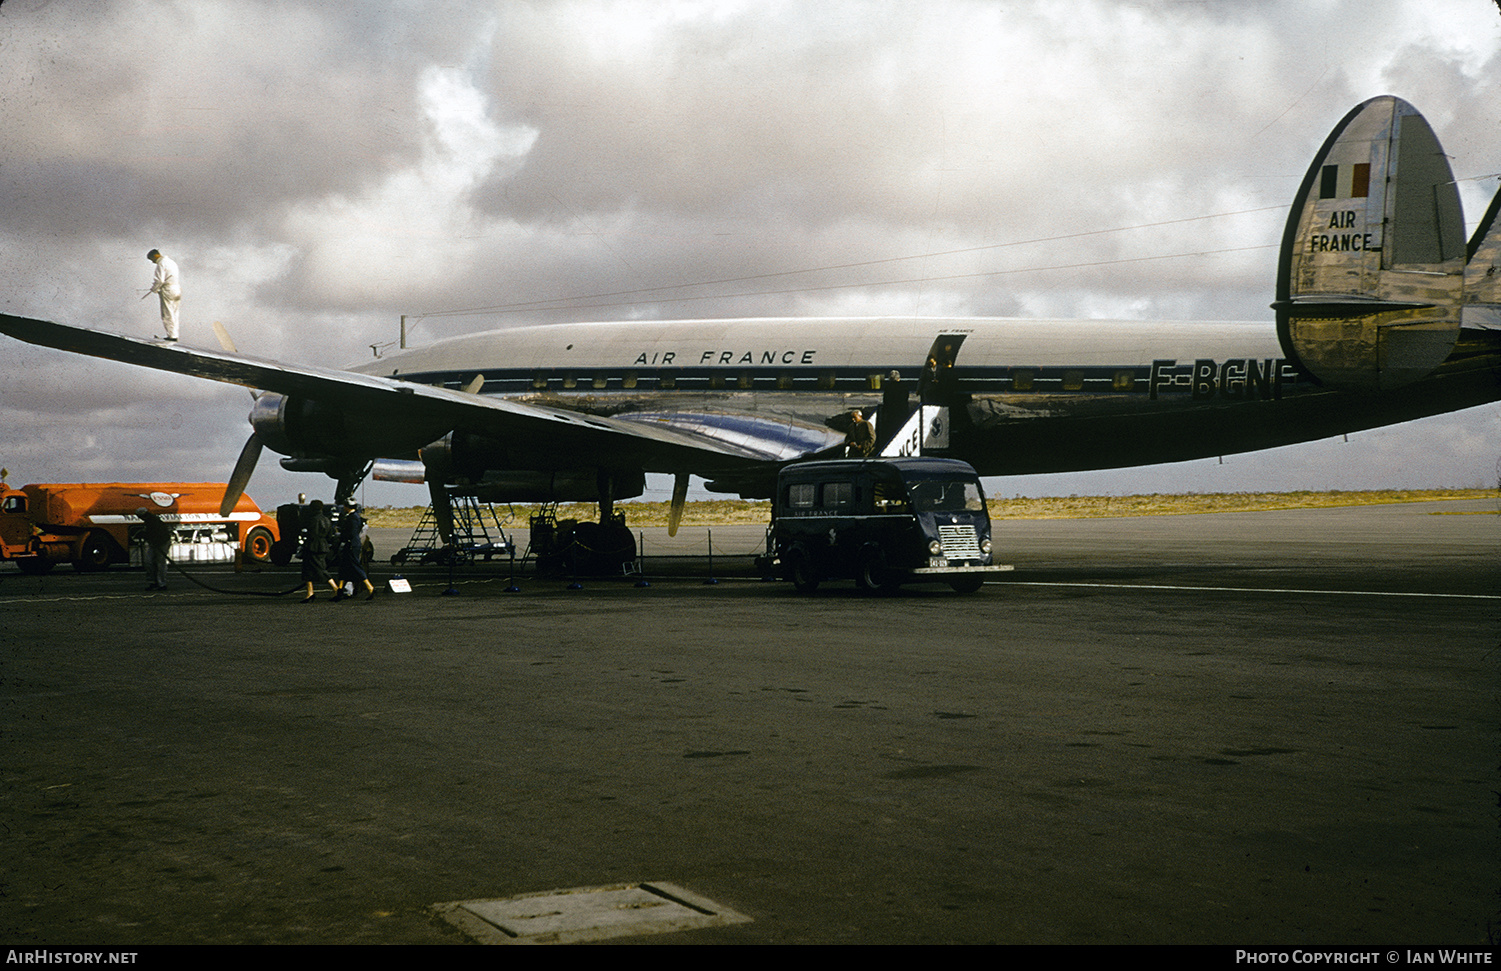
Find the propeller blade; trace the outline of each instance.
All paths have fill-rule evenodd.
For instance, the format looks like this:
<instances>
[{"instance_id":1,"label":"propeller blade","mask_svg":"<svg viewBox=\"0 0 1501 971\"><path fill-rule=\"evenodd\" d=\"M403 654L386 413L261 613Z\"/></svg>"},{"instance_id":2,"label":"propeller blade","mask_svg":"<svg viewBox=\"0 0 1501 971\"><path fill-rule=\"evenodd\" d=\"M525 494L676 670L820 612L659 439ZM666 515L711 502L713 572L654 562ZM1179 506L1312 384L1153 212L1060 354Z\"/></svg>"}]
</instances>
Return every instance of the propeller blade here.
<instances>
[{"instance_id":1,"label":"propeller blade","mask_svg":"<svg viewBox=\"0 0 1501 971\"><path fill-rule=\"evenodd\" d=\"M232 473L219 511L220 517L227 517L237 504L254 470L264 444L254 431L243 448Z\"/></svg>"},{"instance_id":2,"label":"propeller blade","mask_svg":"<svg viewBox=\"0 0 1501 971\"><path fill-rule=\"evenodd\" d=\"M225 327L217 320L212 322L212 328L221 347L225 351L232 354L238 353L236 346Z\"/></svg>"},{"instance_id":3,"label":"propeller blade","mask_svg":"<svg viewBox=\"0 0 1501 971\"><path fill-rule=\"evenodd\" d=\"M429 479L428 483L435 520L440 536L446 545L453 543L453 533L454 521L451 497L445 484L441 480Z\"/></svg>"},{"instance_id":4,"label":"propeller blade","mask_svg":"<svg viewBox=\"0 0 1501 971\"><path fill-rule=\"evenodd\" d=\"M678 473L675 477L671 502L669 511L668 532L670 537L675 537L683 514L689 480L689 475L685 473Z\"/></svg>"},{"instance_id":5,"label":"propeller blade","mask_svg":"<svg viewBox=\"0 0 1501 971\"><path fill-rule=\"evenodd\" d=\"M216 320L212 322L212 328L221 347L225 351L232 354L238 353L235 343L222 323ZM261 393L254 389L247 389L253 400L257 400Z\"/></svg>"}]
</instances>

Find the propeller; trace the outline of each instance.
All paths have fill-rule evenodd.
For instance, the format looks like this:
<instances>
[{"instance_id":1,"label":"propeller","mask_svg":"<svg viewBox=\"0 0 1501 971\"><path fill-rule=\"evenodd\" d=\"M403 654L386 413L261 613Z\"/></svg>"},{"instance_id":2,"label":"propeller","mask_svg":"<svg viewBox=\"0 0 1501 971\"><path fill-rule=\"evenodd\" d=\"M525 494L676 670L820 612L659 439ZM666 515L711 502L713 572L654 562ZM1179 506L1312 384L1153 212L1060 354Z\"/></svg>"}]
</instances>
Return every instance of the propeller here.
<instances>
[{"instance_id":1,"label":"propeller","mask_svg":"<svg viewBox=\"0 0 1501 971\"><path fill-rule=\"evenodd\" d=\"M233 354L237 354L238 350L235 344L224 325L219 321L216 320L212 322L212 328L219 343L224 351Z\"/></svg>"},{"instance_id":2,"label":"propeller","mask_svg":"<svg viewBox=\"0 0 1501 971\"><path fill-rule=\"evenodd\" d=\"M683 514L689 480L689 475L685 473L679 473L675 476L668 521L668 533L670 537L675 537Z\"/></svg>"},{"instance_id":3,"label":"propeller","mask_svg":"<svg viewBox=\"0 0 1501 971\"><path fill-rule=\"evenodd\" d=\"M255 468L264 444L257 433L253 432L243 448L236 463L225 492L219 511L220 517L227 517L237 504L247 485Z\"/></svg>"},{"instance_id":4,"label":"propeller","mask_svg":"<svg viewBox=\"0 0 1501 971\"><path fill-rule=\"evenodd\" d=\"M428 477L428 483L434 517L440 535L445 545L451 544L453 540L454 518L450 494L441 477L436 478Z\"/></svg>"}]
</instances>

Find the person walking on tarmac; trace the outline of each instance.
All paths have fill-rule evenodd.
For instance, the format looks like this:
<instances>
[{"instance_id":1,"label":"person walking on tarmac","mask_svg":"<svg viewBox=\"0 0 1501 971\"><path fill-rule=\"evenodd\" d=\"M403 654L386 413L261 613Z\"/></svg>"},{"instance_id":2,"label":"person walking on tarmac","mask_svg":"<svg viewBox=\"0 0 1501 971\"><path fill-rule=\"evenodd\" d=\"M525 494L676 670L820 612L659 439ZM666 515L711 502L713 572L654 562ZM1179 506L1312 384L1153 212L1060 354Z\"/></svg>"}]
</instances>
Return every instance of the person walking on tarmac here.
<instances>
[{"instance_id":1,"label":"person walking on tarmac","mask_svg":"<svg viewBox=\"0 0 1501 971\"><path fill-rule=\"evenodd\" d=\"M339 588L334 600L346 599L343 584L347 582L362 584L366 594L365 601L374 600L376 591L361 564L364 529L364 521L359 513L357 504L351 498L345 500L339 529L340 541L338 556L338 574Z\"/></svg>"},{"instance_id":2,"label":"person walking on tarmac","mask_svg":"<svg viewBox=\"0 0 1501 971\"><path fill-rule=\"evenodd\" d=\"M161 317L165 333L165 340L173 342L177 341L179 336L179 312L182 292L180 284L179 269L176 263L156 249L151 249L146 257L156 265L153 283L147 294L156 293L160 297Z\"/></svg>"},{"instance_id":3,"label":"person walking on tarmac","mask_svg":"<svg viewBox=\"0 0 1501 971\"><path fill-rule=\"evenodd\" d=\"M143 524L142 537L144 542L143 555L143 564L146 568L148 581L147 590L166 590L167 567L173 531L158 514L141 507L136 510L136 514Z\"/></svg>"},{"instance_id":4,"label":"person walking on tarmac","mask_svg":"<svg viewBox=\"0 0 1501 971\"><path fill-rule=\"evenodd\" d=\"M332 549L333 525L326 514L321 500L314 500L308 508L308 515L304 525L304 541L301 548L302 566L301 576L306 586L306 596L300 603L311 603L315 598L315 583L324 582L336 593L332 600L340 599L342 590L329 574L328 558Z\"/></svg>"}]
</instances>

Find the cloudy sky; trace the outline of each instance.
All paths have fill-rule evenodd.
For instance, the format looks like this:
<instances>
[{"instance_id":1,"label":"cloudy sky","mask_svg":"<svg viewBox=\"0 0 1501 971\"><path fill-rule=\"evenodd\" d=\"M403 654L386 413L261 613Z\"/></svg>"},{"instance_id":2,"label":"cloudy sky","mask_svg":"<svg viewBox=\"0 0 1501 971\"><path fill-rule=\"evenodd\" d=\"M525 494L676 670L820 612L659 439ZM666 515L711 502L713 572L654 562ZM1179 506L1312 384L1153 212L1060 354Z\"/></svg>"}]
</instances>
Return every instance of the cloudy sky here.
<instances>
[{"instance_id":1,"label":"cloudy sky","mask_svg":"<svg viewBox=\"0 0 1501 971\"><path fill-rule=\"evenodd\" d=\"M223 321L244 352L307 363L349 365L395 339L405 313L414 343L499 326L556 321L769 315L910 314L1270 320L1276 250L1291 195L1328 130L1360 100L1395 93L1423 110L1450 155L1471 227L1496 191L1501 164L1501 17L1494 0L1031 0L888 2L312 2L308 0L4 0L0 19L0 310L146 336L161 331L144 252L158 246L182 265L184 340L214 346L210 322ZM225 479L248 431L246 391L6 342L0 349L0 459L12 481ZM996 481L1007 494L1496 485L1501 454L1501 405L1329 441L1162 468ZM328 479L283 473L268 453L249 489L265 505L331 489ZM367 492L369 502L423 502L423 490L389 485Z\"/></svg>"}]
</instances>

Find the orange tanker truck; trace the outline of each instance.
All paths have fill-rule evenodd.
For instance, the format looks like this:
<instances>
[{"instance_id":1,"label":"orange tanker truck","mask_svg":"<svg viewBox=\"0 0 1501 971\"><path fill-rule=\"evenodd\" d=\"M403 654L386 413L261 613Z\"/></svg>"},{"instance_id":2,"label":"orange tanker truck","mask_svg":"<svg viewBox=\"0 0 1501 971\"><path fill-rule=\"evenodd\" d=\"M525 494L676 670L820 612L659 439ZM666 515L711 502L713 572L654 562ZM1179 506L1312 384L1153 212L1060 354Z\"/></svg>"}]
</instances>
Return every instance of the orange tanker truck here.
<instances>
[{"instance_id":1,"label":"orange tanker truck","mask_svg":"<svg viewBox=\"0 0 1501 971\"><path fill-rule=\"evenodd\" d=\"M15 489L0 481L0 559L13 560L24 573L42 574L61 562L70 562L77 571L99 570L116 563L139 563L142 522L136 511L143 507L158 514L175 532L169 557L175 562L230 562L240 550L247 560L265 561L278 537L275 519L264 515L249 497L243 495L227 518L218 513L227 486L223 483L154 483L34 484Z\"/></svg>"}]
</instances>

